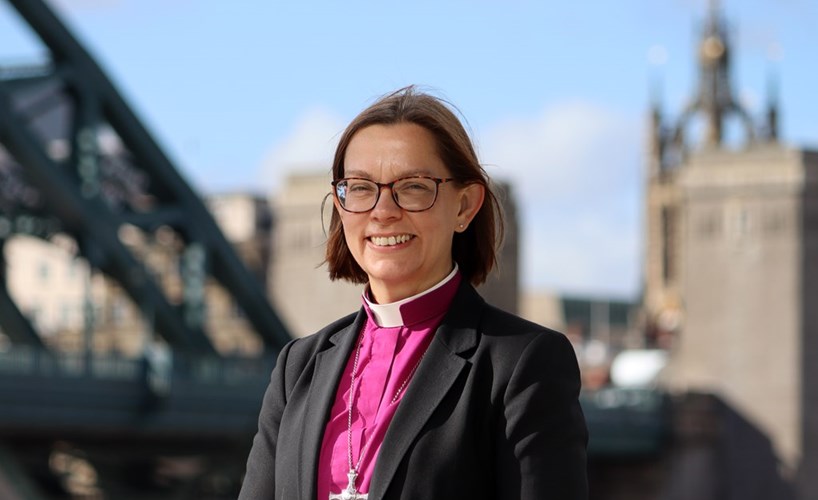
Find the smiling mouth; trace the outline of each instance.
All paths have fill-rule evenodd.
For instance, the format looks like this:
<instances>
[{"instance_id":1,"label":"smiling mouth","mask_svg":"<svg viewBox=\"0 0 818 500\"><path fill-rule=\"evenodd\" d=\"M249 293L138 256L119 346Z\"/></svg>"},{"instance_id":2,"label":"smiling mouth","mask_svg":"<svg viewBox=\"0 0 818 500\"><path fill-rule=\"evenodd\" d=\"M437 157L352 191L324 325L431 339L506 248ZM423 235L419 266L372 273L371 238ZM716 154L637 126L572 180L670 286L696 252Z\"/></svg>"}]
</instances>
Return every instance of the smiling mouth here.
<instances>
[{"instance_id":1,"label":"smiling mouth","mask_svg":"<svg viewBox=\"0 0 818 500\"><path fill-rule=\"evenodd\" d=\"M385 237L372 236L367 239L371 242L376 246L382 247L393 246L400 244L405 243L414 238L414 236L407 234Z\"/></svg>"}]
</instances>

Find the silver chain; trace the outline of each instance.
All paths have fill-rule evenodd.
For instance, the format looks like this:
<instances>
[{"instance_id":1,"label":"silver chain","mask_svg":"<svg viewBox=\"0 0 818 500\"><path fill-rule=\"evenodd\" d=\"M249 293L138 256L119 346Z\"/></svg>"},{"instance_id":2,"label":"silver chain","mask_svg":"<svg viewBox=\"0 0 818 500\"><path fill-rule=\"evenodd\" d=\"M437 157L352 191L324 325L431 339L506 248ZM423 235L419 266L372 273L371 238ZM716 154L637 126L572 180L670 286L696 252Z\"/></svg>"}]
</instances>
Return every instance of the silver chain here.
<instances>
[{"instance_id":1,"label":"silver chain","mask_svg":"<svg viewBox=\"0 0 818 500\"><path fill-rule=\"evenodd\" d=\"M351 471L358 472L365 454L372 442L371 437L364 444L361 450L357 464L353 468L352 449L352 414L359 358L360 353L364 340L362 335L357 347L354 359L351 377L351 383L348 410L348 427L347 431L348 443L348 464ZM410 373L398 388L390 403L390 405L395 403L411 378L412 378L425 354L425 350L413 368Z\"/></svg>"}]
</instances>

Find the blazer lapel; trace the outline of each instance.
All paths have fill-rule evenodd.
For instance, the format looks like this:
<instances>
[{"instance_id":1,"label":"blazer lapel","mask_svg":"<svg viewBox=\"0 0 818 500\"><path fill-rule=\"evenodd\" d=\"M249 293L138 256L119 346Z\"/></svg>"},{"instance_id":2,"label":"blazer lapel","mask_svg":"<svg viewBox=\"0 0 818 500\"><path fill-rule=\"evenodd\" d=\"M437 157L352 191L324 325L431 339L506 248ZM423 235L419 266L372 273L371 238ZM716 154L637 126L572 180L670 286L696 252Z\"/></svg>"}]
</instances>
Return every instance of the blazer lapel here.
<instances>
[{"instance_id":1,"label":"blazer lapel","mask_svg":"<svg viewBox=\"0 0 818 500\"><path fill-rule=\"evenodd\" d=\"M301 439L303 444L299 449L299 479L301 498L316 498L318 462L324 431L330 410L334 401L338 383L366 317L365 311L361 309L352 324L333 335L329 339L333 346L316 355L314 373L310 386L307 404L305 408Z\"/></svg>"},{"instance_id":2,"label":"blazer lapel","mask_svg":"<svg viewBox=\"0 0 818 500\"><path fill-rule=\"evenodd\" d=\"M369 493L370 500L379 500L383 497L401 461L424 426L462 372L468 368L469 363L461 354L477 346L477 324L484 301L469 283L462 283L447 314L438 330L402 399L384 438L374 471Z\"/></svg>"}]
</instances>

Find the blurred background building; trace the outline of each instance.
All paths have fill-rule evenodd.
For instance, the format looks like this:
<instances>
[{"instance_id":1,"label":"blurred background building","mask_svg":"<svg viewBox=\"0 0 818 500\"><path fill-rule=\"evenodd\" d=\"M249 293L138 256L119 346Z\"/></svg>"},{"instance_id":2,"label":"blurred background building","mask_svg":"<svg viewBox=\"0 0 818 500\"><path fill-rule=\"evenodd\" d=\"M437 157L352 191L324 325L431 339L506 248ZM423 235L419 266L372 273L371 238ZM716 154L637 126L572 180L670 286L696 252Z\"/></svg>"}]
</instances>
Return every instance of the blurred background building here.
<instances>
[{"instance_id":1,"label":"blurred background building","mask_svg":"<svg viewBox=\"0 0 818 500\"><path fill-rule=\"evenodd\" d=\"M714 394L762 439L728 446L729 452L759 455L770 445L783 479L795 485L797 498L818 498L816 454L818 450L818 374L809 360L818 340L817 303L818 217L818 153L779 142L776 88L769 88L765 117L756 121L739 101L731 80L732 45L725 22L714 8L704 25L697 53L698 85L689 104L677 119L668 121L658 103L653 104L646 198L647 235L644 302L647 344L669 351L668 364L661 378L664 386L677 393L694 392ZM756 477L755 488L765 491L767 498L781 498L782 493L773 494L770 484ZM739 432L737 426L725 419L721 433ZM715 493L700 485L700 493L714 499ZM727 480L727 492L738 488Z\"/></svg>"}]
</instances>

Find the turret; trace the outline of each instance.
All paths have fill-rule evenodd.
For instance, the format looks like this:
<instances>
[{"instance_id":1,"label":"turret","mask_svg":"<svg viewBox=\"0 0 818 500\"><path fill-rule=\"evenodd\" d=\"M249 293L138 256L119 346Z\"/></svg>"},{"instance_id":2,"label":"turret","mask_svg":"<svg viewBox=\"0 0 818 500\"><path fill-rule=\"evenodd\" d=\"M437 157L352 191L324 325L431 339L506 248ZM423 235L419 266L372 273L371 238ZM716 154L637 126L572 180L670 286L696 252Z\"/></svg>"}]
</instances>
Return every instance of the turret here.
<instances>
[{"instance_id":1,"label":"turret","mask_svg":"<svg viewBox=\"0 0 818 500\"><path fill-rule=\"evenodd\" d=\"M721 17L719 5L716 0L711 0L708 18L705 22L697 53L698 81L696 94L686 107L674 128L673 145L683 154L686 148L684 129L693 116L700 114L704 116L706 125L702 142L705 148L722 148L724 137L724 122L731 115L737 116L743 123L747 144L755 143L756 137L755 127L749 114L736 99L730 84L730 74L731 49L726 24Z\"/></svg>"}]
</instances>

